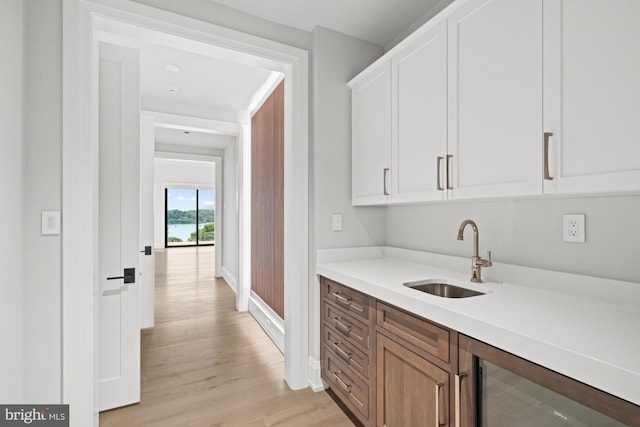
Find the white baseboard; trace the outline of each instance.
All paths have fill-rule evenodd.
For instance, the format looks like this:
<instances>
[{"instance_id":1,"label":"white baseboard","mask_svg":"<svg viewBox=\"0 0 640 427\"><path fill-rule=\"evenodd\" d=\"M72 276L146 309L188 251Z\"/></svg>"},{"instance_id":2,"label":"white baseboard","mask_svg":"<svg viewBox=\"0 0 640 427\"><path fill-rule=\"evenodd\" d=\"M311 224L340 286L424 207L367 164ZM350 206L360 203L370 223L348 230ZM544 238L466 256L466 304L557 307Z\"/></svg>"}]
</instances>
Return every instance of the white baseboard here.
<instances>
[{"instance_id":1,"label":"white baseboard","mask_svg":"<svg viewBox=\"0 0 640 427\"><path fill-rule=\"evenodd\" d=\"M278 348L284 355L284 322L271 307L270 307L256 294L252 291L249 298L249 311L263 329Z\"/></svg>"},{"instance_id":2,"label":"white baseboard","mask_svg":"<svg viewBox=\"0 0 640 427\"><path fill-rule=\"evenodd\" d=\"M323 380L321 378L321 366L320 362L312 357L309 357L309 385L314 392L324 391L327 387Z\"/></svg>"},{"instance_id":3,"label":"white baseboard","mask_svg":"<svg viewBox=\"0 0 640 427\"><path fill-rule=\"evenodd\" d=\"M223 266L221 267L222 273L222 277L235 293L237 294L237 281L235 277L230 273L228 269Z\"/></svg>"}]
</instances>

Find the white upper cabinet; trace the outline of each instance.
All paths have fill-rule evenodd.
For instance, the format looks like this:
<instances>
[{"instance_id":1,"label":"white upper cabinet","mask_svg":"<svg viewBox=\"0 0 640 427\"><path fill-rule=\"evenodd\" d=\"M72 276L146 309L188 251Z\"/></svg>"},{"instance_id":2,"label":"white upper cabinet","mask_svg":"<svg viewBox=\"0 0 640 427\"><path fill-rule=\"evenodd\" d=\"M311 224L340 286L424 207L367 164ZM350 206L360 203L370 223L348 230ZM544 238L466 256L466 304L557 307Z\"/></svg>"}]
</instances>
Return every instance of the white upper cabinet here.
<instances>
[{"instance_id":1,"label":"white upper cabinet","mask_svg":"<svg viewBox=\"0 0 640 427\"><path fill-rule=\"evenodd\" d=\"M545 49L544 130L553 134L549 139L549 174L552 180L544 179L544 192L594 192L640 190L640 0L554 0L545 2L544 30Z\"/></svg>"},{"instance_id":2,"label":"white upper cabinet","mask_svg":"<svg viewBox=\"0 0 640 427\"><path fill-rule=\"evenodd\" d=\"M390 201L389 195L391 191L390 173L391 163L391 66L389 60L367 70L350 83L352 91L352 201L353 205L360 205L383 204Z\"/></svg>"},{"instance_id":3,"label":"white upper cabinet","mask_svg":"<svg viewBox=\"0 0 640 427\"><path fill-rule=\"evenodd\" d=\"M450 173L453 180L453 199L532 194L540 194L542 190L542 170L540 166L542 151L542 0L471 0L449 15L449 151L452 156Z\"/></svg>"},{"instance_id":4,"label":"white upper cabinet","mask_svg":"<svg viewBox=\"0 0 640 427\"><path fill-rule=\"evenodd\" d=\"M447 42L446 21L443 21L400 50L392 58L392 96L394 101L392 127L392 186L391 197L393 202L410 202L430 200L440 200L446 197L445 163L447 147Z\"/></svg>"},{"instance_id":5,"label":"white upper cabinet","mask_svg":"<svg viewBox=\"0 0 640 427\"><path fill-rule=\"evenodd\" d=\"M640 0L457 0L349 83L353 91L353 204L375 204L568 193L598 193L618 191L640 191Z\"/></svg>"}]
</instances>

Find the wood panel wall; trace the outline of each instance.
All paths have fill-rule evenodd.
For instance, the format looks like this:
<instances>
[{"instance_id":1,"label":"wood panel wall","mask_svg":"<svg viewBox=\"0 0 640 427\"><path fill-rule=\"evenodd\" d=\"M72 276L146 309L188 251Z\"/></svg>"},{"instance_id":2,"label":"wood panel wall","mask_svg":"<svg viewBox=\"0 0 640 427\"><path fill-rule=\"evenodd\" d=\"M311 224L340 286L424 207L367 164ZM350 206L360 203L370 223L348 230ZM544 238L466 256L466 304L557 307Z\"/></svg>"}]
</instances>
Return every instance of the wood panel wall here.
<instances>
[{"instance_id":1,"label":"wood panel wall","mask_svg":"<svg viewBox=\"0 0 640 427\"><path fill-rule=\"evenodd\" d=\"M252 272L252 290L270 306L280 317L284 319L284 142L284 80L278 86L260 108L253 116L251 122L252 148L252 211L251 228L252 244L251 248Z\"/></svg>"}]
</instances>

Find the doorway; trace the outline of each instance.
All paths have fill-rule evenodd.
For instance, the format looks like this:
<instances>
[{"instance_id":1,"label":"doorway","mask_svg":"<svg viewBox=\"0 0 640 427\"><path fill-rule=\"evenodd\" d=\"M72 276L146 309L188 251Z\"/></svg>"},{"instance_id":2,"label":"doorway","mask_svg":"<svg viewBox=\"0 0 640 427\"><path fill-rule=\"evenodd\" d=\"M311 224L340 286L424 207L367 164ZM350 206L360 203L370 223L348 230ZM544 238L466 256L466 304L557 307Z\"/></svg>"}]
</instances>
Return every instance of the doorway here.
<instances>
[{"instance_id":1,"label":"doorway","mask_svg":"<svg viewBox=\"0 0 640 427\"><path fill-rule=\"evenodd\" d=\"M129 23L140 30L144 27L158 31L167 42L194 45L215 55L227 52L241 62L284 73L287 95L285 113L285 288L285 351L284 378L293 389L308 387L308 349L307 286L293 286L293 283L308 283L308 59L306 51L233 31L200 21L137 4L125 2L103 6L101 1L64 1L63 66L63 163L68 166L63 169L63 228L65 233L62 245L63 320L63 400L74 406L74 417L80 425L96 424L98 415L94 406L95 386L95 357L86 358L86 354L95 354L96 330L94 298L95 211L96 189L92 166L97 154L96 147L94 107L95 95L91 82L97 28L96 24L103 19ZM246 310L250 272L250 247L245 243L250 235L243 226L241 233L241 269L237 291L237 308ZM245 165L250 156L246 148L246 139L250 131L246 125L241 125L241 161L243 197L239 197L243 223L248 224L249 204L244 199L251 170Z\"/></svg>"}]
</instances>

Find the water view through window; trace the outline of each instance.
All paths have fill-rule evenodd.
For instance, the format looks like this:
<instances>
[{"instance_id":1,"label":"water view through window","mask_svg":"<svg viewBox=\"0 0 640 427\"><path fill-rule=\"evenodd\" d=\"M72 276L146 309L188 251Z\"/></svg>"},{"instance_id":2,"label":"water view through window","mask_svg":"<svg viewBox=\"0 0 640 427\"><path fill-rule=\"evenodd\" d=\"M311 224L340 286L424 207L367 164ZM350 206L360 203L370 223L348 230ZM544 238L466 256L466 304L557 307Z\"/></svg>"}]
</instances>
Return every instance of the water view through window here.
<instances>
[{"instance_id":1,"label":"water view through window","mask_svg":"<svg viewBox=\"0 0 640 427\"><path fill-rule=\"evenodd\" d=\"M165 193L166 247L181 246L208 245L214 244L215 214L215 190L176 188L166 188Z\"/></svg>"}]
</instances>

